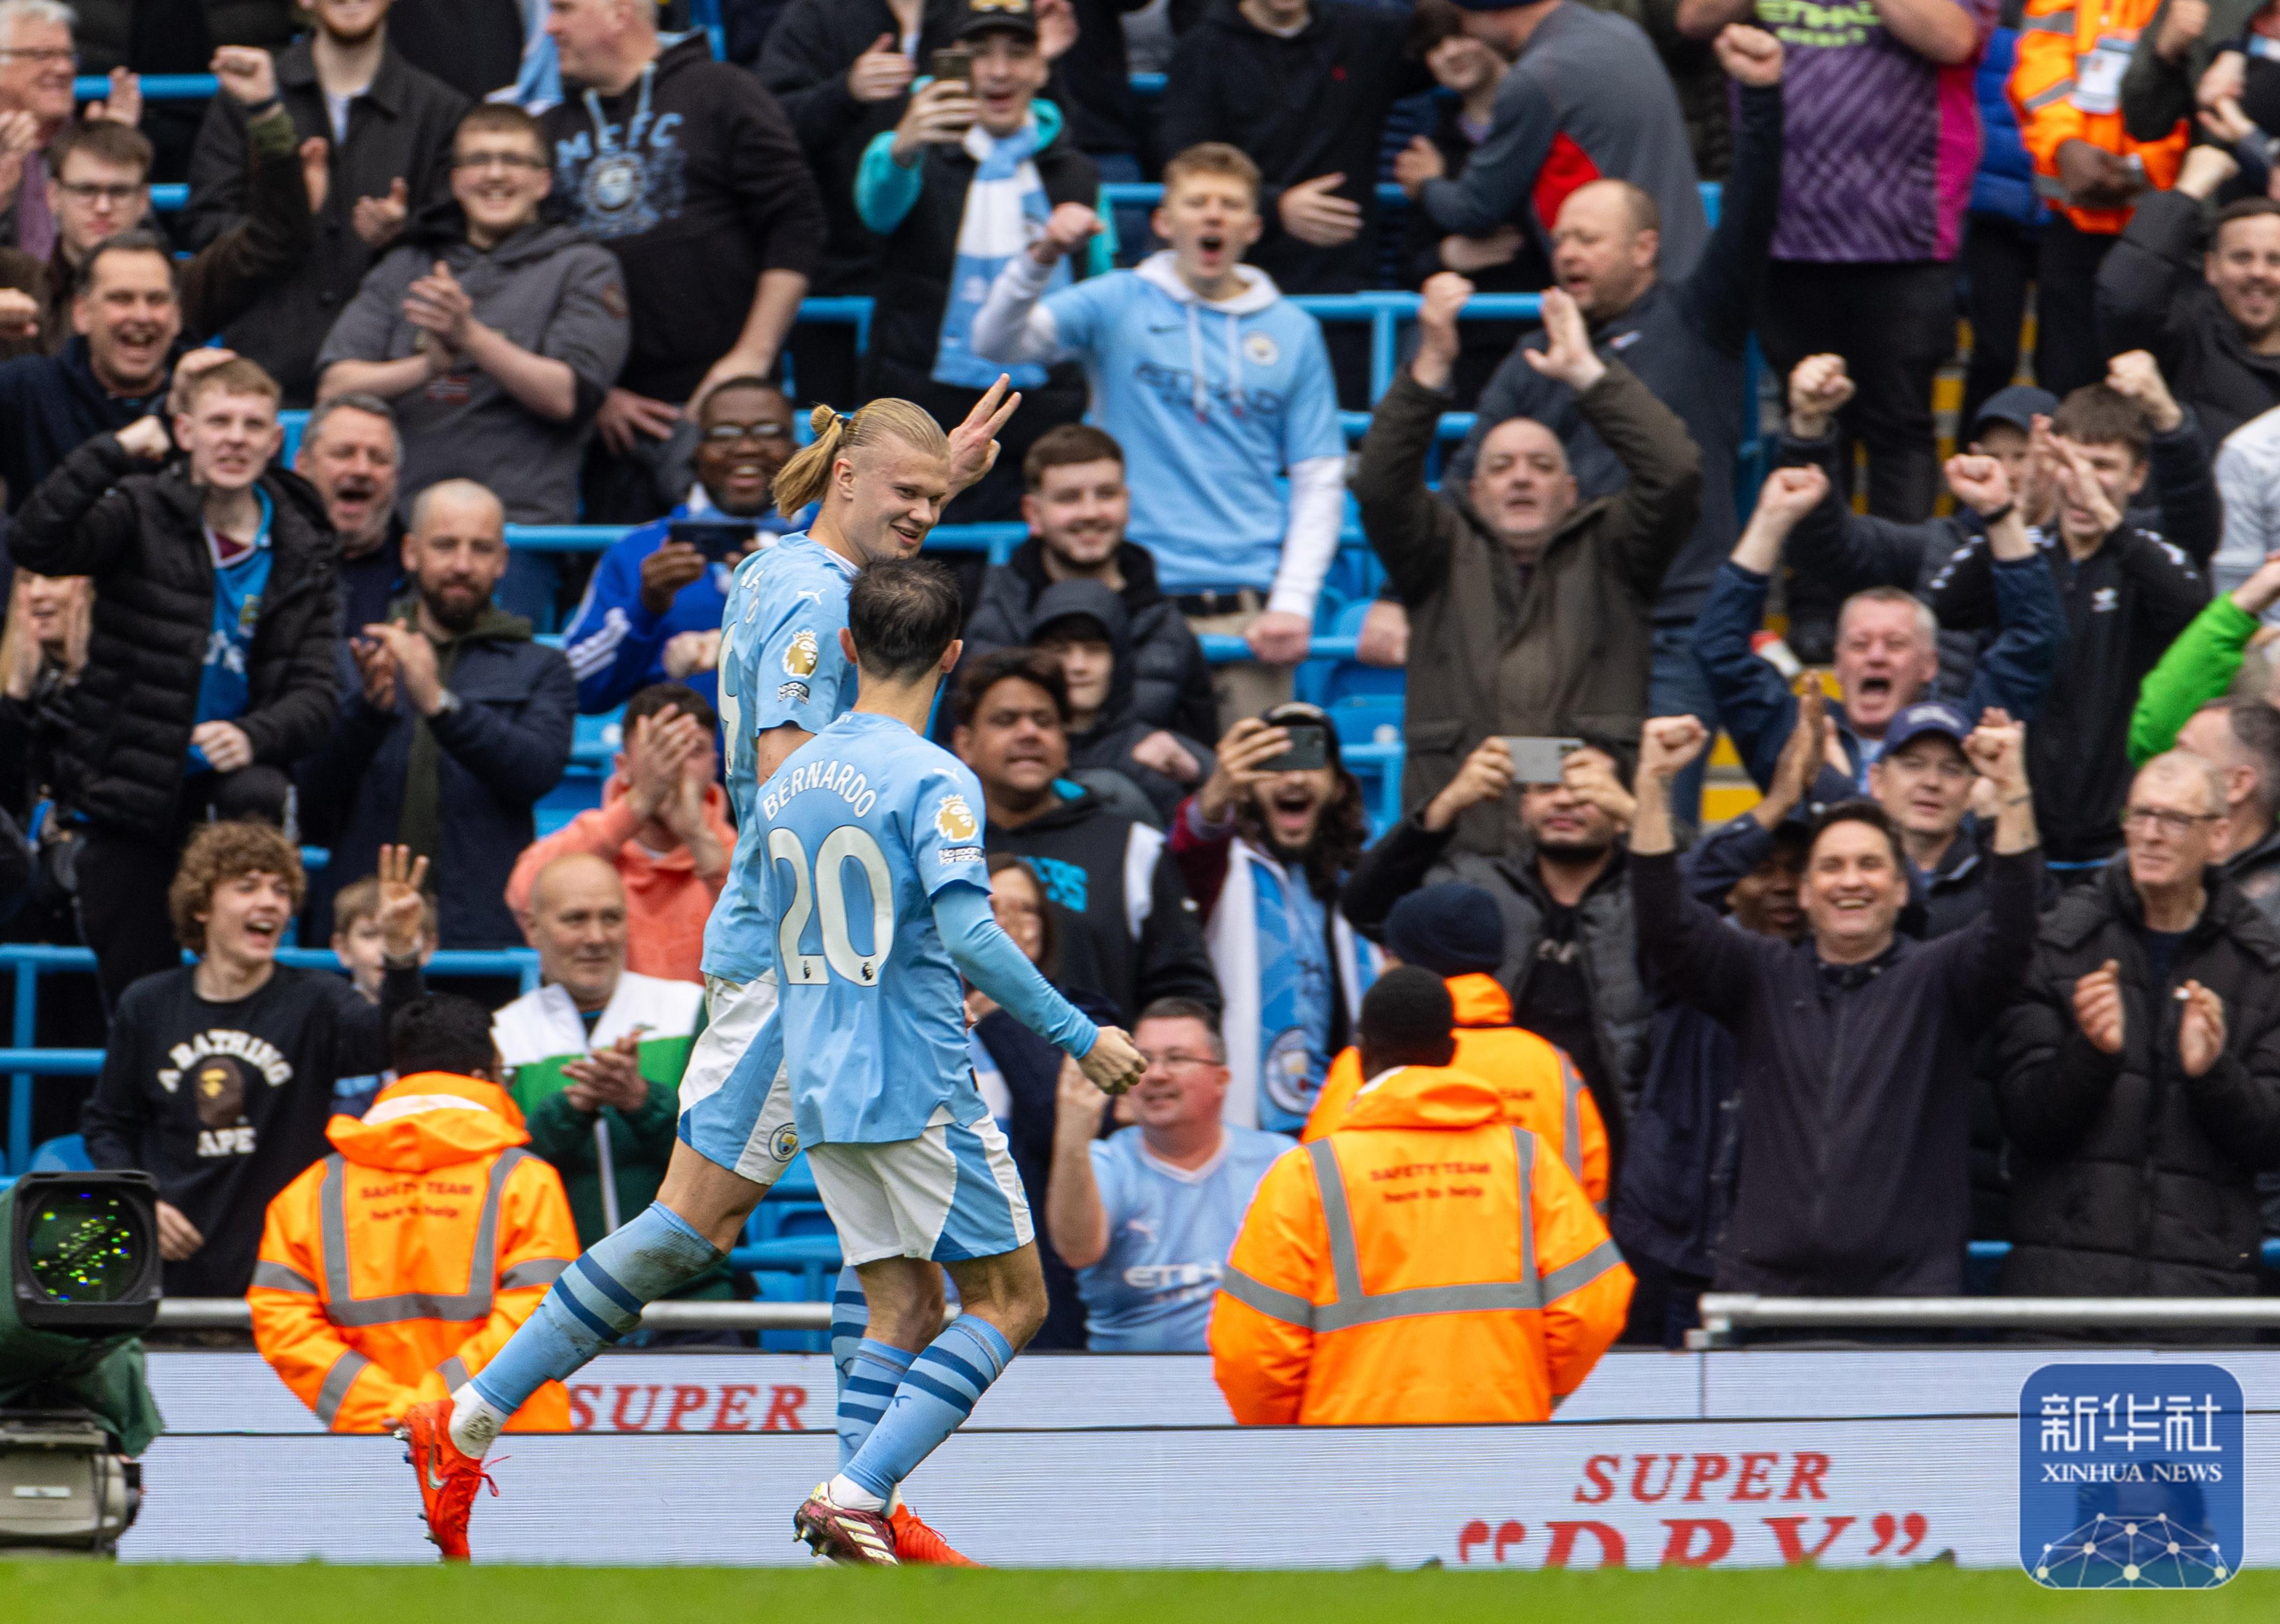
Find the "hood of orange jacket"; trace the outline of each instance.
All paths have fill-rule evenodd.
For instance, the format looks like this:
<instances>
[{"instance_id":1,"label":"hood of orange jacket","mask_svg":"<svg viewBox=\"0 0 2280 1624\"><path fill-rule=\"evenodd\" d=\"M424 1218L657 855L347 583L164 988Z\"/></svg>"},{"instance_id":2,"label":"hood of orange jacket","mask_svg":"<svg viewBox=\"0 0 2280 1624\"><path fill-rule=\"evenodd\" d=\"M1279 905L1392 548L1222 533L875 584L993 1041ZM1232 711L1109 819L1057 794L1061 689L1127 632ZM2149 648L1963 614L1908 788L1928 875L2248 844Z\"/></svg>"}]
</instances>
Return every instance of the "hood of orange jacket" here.
<instances>
[{"instance_id":1,"label":"hood of orange jacket","mask_svg":"<svg viewBox=\"0 0 2280 1624\"><path fill-rule=\"evenodd\" d=\"M1494 1086L1475 1075L1452 1067L1412 1066L1398 1067L1360 1090L1339 1130L1384 1128L1466 1128L1504 1120L1504 1097Z\"/></svg>"},{"instance_id":2,"label":"hood of orange jacket","mask_svg":"<svg viewBox=\"0 0 2280 1624\"><path fill-rule=\"evenodd\" d=\"M1509 993L1493 975L1486 974L1470 974L1445 979L1444 985L1452 997L1456 1027L1501 1027L1512 1024L1512 1007Z\"/></svg>"},{"instance_id":3,"label":"hood of orange jacket","mask_svg":"<svg viewBox=\"0 0 2280 1624\"><path fill-rule=\"evenodd\" d=\"M335 1115L327 1127L327 1138L348 1161L359 1166L415 1173L465 1162L529 1142L521 1112L506 1091L495 1083L454 1074L426 1072L399 1079L382 1089L363 1118Z\"/></svg>"}]
</instances>

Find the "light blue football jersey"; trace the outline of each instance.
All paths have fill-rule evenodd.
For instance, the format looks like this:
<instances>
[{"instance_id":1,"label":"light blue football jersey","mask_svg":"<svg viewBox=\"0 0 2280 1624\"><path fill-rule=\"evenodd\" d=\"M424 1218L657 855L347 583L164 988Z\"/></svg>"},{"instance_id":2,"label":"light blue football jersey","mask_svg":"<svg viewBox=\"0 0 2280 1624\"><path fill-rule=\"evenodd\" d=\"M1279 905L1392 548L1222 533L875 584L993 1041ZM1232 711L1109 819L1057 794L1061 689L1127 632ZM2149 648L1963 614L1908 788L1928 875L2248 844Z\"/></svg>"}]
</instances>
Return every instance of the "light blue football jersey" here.
<instances>
[{"instance_id":1,"label":"light blue football jersey","mask_svg":"<svg viewBox=\"0 0 2280 1624\"><path fill-rule=\"evenodd\" d=\"M1289 1136L1229 1124L1218 1156L1193 1172L1171 1166L1148 1153L1140 1127L1128 1127L1090 1147L1094 1174L1109 1226L1109 1248L1099 1262L1076 1272L1080 1296L1086 1307L1088 1347L1104 1352L1205 1351L1208 1319L1223 1269L1259 1182L1275 1161L1297 1143Z\"/></svg>"},{"instance_id":2,"label":"light blue football jersey","mask_svg":"<svg viewBox=\"0 0 2280 1624\"><path fill-rule=\"evenodd\" d=\"M780 1045L787 1064L797 1129L803 1144L895 1142L918 1137L945 1105L948 1121L968 1126L989 1114L971 1074L962 981L932 917L935 895L953 885L989 893L981 785L966 766L892 717L851 712L793 753L761 790L752 827L766 858L755 889L778 972L779 1005L763 1041Z\"/></svg>"},{"instance_id":3,"label":"light blue football jersey","mask_svg":"<svg viewBox=\"0 0 2280 1624\"><path fill-rule=\"evenodd\" d=\"M734 808L739 831L726 883L707 921L702 973L741 985L773 967L773 944L752 894L759 873L756 747L759 735L787 722L818 734L852 705L857 697L856 672L839 647L856 566L801 532L751 556L736 570L724 609L719 664L719 709L727 750L725 789Z\"/></svg>"}]
</instances>

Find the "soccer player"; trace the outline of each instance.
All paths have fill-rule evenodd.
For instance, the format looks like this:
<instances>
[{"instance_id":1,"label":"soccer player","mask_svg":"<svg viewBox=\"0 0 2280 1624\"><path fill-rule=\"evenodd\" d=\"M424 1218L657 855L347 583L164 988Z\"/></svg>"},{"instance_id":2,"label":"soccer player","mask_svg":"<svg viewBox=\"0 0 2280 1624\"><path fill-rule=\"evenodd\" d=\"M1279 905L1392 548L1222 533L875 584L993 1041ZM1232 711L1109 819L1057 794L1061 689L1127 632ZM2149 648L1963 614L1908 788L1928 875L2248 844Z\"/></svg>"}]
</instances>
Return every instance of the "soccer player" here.
<instances>
[{"instance_id":1,"label":"soccer player","mask_svg":"<svg viewBox=\"0 0 2280 1624\"><path fill-rule=\"evenodd\" d=\"M852 586L842 646L860 670L856 706L787 758L759 797L755 833L768 858L759 884L762 913L775 922L781 1005L759 1044L764 1067L782 1052L798 1138L872 1314L847 1389L878 1404L866 1417L841 1407L840 1430L853 1454L797 1509L794 1529L820 1556L847 1565L891 1565L898 1559L890 1511L900 1482L956 1428L1045 1316L1047 1303L1030 1213L1006 1144L972 1077L961 978L1074 1058L1094 1085L1117 1094L1138 1080L1144 1064L1121 1029L1098 1028L1051 988L997 924L990 903L980 783L965 766L923 737L940 680L957 665L961 605L954 581L938 564L911 559L868 566ZM938 1333L938 1263L951 1273L964 1312Z\"/></svg>"},{"instance_id":2,"label":"soccer player","mask_svg":"<svg viewBox=\"0 0 2280 1624\"><path fill-rule=\"evenodd\" d=\"M1021 402L1002 378L951 435L912 402L884 397L846 417L820 406L811 419L817 436L775 478L774 495L788 516L820 499L815 524L740 564L724 612L719 705L729 745L728 787L741 829L728 883L709 922L704 959L708 1017L682 1078L679 1140L654 1204L574 1264L481 1378L458 1386L451 1400L418 1403L400 1419L433 1537L447 1560L467 1558L466 1526L482 1475L481 1457L505 1420L545 1381L564 1379L638 1326L642 1307L714 1265L800 1146L774 1063L762 1072L753 1041L775 1004L774 924L757 909L759 790L782 761L854 703L854 685L840 640L851 581L866 563L913 554L953 496L984 476L998 454L995 435ZM860 1322L862 1294L843 1290L838 1319Z\"/></svg>"}]
</instances>

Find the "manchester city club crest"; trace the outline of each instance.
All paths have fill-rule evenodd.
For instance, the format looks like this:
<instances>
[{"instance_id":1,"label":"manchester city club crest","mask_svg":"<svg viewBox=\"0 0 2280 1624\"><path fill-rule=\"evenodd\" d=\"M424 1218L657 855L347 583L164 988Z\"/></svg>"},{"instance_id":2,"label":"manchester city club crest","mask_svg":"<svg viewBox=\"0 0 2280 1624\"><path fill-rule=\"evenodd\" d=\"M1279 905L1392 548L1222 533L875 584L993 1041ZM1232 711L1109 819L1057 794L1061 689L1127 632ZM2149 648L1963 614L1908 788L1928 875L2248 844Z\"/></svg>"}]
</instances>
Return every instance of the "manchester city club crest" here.
<instances>
[{"instance_id":1,"label":"manchester city club crest","mask_svg":"<svg viewBox=\"0 0 2280 1624\"><path fill-rule=\"evenodd\" d=\"M1290 1028L1277 1035L1269 1046L1261 1066L1261 1084L1269 1100L1283 1112L1302 1117L1313 1108L1313 1091L1309 1086L1310 1059L1306 1034L1302 1028Z\"/></svg>"},{"instance_id":2,"label":"manchester city club crest","mask_svg":"<svg viewBox=\"0 0 2280 1624\"><path fill-rule=\"evenodd\" d=\"M644 165L641 157L623 151L599 156L588 169L582 188L582 197L589 215L617 225L642 204L644 192Z\"/></svg>"}]
</instances>

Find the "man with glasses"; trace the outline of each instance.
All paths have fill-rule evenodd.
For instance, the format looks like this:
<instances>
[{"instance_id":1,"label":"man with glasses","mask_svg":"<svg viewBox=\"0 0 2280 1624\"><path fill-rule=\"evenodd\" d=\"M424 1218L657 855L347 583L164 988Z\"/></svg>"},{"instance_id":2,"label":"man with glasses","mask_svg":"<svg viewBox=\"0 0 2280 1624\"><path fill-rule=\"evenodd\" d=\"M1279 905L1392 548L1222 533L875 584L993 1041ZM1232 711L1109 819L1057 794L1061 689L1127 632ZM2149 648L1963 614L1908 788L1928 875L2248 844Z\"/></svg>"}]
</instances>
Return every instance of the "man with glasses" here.
<instances>
[{"instance_id":1,"label":"man with glasses","mask_svg":"<svg viewBox=\"0 0 2280 1624\"><path fill-rule=\"evenodd\" d=\"M2125 858L2068 893L2046 920L2021 997L2000 1024L2000 1110L2012 1151L2012 1241L2001 1289L2014 1294L2066 1296L2254 1295L2260 1290L2258 1171L2280 1168L2280 938L2221 866L2230 835L2224 773L2208 758L2178 749L2149 760L2130 784L2121 819Z\"/></svg>"},{"instance_id":2,"label":"man with glasses","mask_svg":"<svg viewBox=\"0 0 2280 1624\"><path fill-rule=\"evenodd\" d=\"M43 261L52 250L58 227L47 186L50 170L42 150L73 118L78 55L73 35L74 12L58 0L0 0L0 241ZM109 97L89 104L86 116L133 127L140 121L142 102L139 80L120 69L112 72Z\"/></svg>"},{"instance_id":3,"label":"man with glasses","mask_svg":"<svg viewBox=\"0 0 2280 1624\"><path fill-rule=\"evenodd\" d=\"M661 681L682 681L714 705L722 616L733 569L743 555L796 526L775 512L773 481L793 451L791 408L781 391L759 377L727 380L706 396L697 412L696 481L684 501L666 518L632 530L605 551L564 635L564 649L578 678L580 710L591 714L612 710L639 689ZM723 526L717 543L701 546L705 532L687 529L690 524Z\"/></svg>"},{"instance_id":4,"label":"man with glasses","mask_svg":"<svg viewBox=\"0 0 2280 1624\"><path fill-rule=\"evenodd\" d=\"M1129 1097L1134 1122L1104 1140L1097 1136L1108 1100L1070 1060L1061 1069L1050 1179L1044 1204L1047 1230L1057 1251L1074 1269L1087 1312L1087 1346L1101 1352L1202 1352L1223 1266L1260 1178L1295 1142L1282 1135L1224 1123L1221 1112L1230 1077L1215 1013L1204 1003L1164 997L1144 1008L1132 1035L1147 1068Z\"/></svg>"},{"instance_id":5,"label":"man with glasses","mask_svg":"<svg viewBox=\"0 0 2280 1624\"><path fill-rule=\"evenodd\" d=\"M52 247L43 259L19 248L0 248L0 343L8 353L57 353L73 336L70 304L80 268L95 244L144 225L150 211L147 182L153 161L153 144L141 131L115 119L92 118L65 124L43 151L46 204L54 223ZM217 52L211 65L227 96L248 110L246 212L237 224L181 266L180 292L185 333L195 340L217 331L249 307L269 279L289 273L308 254L314 240L309 195L290 119L279 103L271 58L261 50L232 46Z\"/></svg>"},{"instance_id":6,"label":"man with glasses","mask_svg":"<svg viewBox=\"0 0 2280 1624\"><path fill-rule=\"evenodd\" d=\"M474 477L492 488L513 524L571 524L579 518L578 473L597 408L618 375L631 339L622 275L614 257L571 227L540 219L553 178L535 119L512 104L483 104L461 119L454 141L450 186L466 222L458 240L423 240L393 248L373 268L319 353L319 399L364 392L393 402L404 443L404 489L415 494L443 478ZM550 554L520 554L501 595L507 607L546 623L557 575Z\"/></svg>"}]
</instances>

